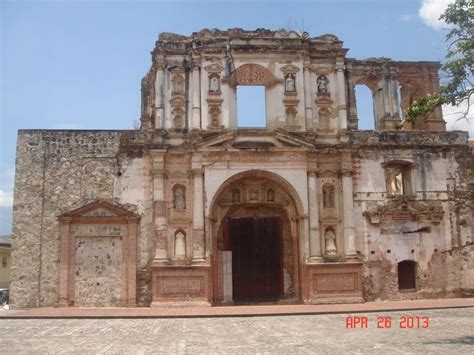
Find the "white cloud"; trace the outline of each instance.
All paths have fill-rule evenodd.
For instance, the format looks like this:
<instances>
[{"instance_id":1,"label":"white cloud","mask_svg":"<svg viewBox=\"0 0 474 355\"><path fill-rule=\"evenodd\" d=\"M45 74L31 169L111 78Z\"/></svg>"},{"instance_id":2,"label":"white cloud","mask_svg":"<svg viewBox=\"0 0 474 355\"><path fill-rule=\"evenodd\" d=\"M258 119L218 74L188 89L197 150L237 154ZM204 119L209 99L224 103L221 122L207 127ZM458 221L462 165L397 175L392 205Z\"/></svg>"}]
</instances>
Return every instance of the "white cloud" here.
<instances>
[{"instance_id":1,"label":"white cloud","mask_svg":"<svg viewBox=\"0 0 474 355\"><path fill-rule=\"evenodd\" d=\"M454 0L423 0L421 8L419 10L418 14L425 23L426 24L436 30L439 30L447 27L446 23L438 19L446 9L448 4L454 2Z\"/></svg>"},{"instance_id":2,"label":"white cloud","mask_svg":"<svg viewBox=\"0 0 474 355\"><path fill-rule=\"evenodd\" d=\"M456 130L460 130L469 132L470 137L474 137L474 100L471 100L471 103L468 114L464 117L467 109L467 101L458 106L445 105L442 107L444 120L447 122L447 131Z\"/></svg>"},{"instance_id":3,"label":"white cloud","mask_svg":"<svg viewBox=\"0 0 474 355\"><path fill-rule=\"evenodd\" d=\"M13 195L11 192L7 192L1 189L0 190L0 207L11 207L13 204Z\"/></svg>"}]
</instances>

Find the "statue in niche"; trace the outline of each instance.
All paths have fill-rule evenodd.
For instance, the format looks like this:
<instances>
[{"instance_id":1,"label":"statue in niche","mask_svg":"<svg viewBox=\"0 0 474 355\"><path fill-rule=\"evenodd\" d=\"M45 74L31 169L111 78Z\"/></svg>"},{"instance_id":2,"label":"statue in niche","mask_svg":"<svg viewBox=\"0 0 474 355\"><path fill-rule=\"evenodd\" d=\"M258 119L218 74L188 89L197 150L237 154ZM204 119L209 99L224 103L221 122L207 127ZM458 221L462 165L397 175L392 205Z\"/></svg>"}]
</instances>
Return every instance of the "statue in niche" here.
<instances>
[{"instance_id":1,"label":"statue in niche","mask_svg":"<svg viewBox=\"0 0 474 355\"><path fill-rule=\"evenodd\" d=\"M173 202L174 209L186 209L185 189L185 188L181 186L177 186L174 191Z\"/></svg>"},{"instance_id":2,"label":"statue in niche","mask_svg":"<svg viewBox=\"0 0 474 355\"><path fill-rule=\"evenodd\" d=\"M232 202L237 203L241 202L240 201L240 191L238 190L233 190L232 193Z\"/></svg>"},{"instance_id":3,"label":"statue in niche","mask_svg":"<svg viewBox=\"0 0 474 355\"><path fill-rule=\"evenodd\" d=\"M210 77L209 84L209 91L212 92L219 92L220 90L220 85L219 78L217 75L213 75Z\"/></svg>"},{"instance_id":4,"label":"statue in niche","mask_svg":"<svg viewBox=\"0 0 474 355\"><path fill-rule=\"evenodd\" d=\"M317 79L317 85L318 93L323 94L327 94L328 92L328 85L329 81L325 75L319 75Z\"/></svg>"},{"instance_id":5,"label":"statue in niche","mask_svg":"<svg viewBox=\"0 0 474 355\"><path fill-rule=\"evenodd\" d=\"M175 234L175 258L178 259L185 259L186 257L186 244L185 235L183 232L179 231Z\"/></svg>"},{"instance_id":6,"label":"statue in niche","mask_svg":"<svg viewBox=\"0 0 474 355\"><path fill-rule=\"evenodd\" d=\"M293 74L287 74L285 78L285 92L295 92L295 79Z\"/></svg>"},{"instance_id":7,"label":"statue in niche","mask_svg":"<svg viewBox=\"0 0 474 355\"><path fill-rule=\"evenodd\" d=\"M270 202L275 202L275 191L273 189L269 189L267 192L267 201Z\"/></svg>"},{"instance_id":8,"label":"statue in niche","mask_svg":"<svg viewBox=\"0 0 474 355\"><path fill-rule=\"evenodd\" d=\"M403 194L403 178L401 169L396 167L394 168L389 168L387 169L388 177L388 185L389 193L395 195L399 195Z\"/></svg>"},{"instance_id":9,"label":"statue in niche","mask_svg":"<svg viewBox=\"0 0 474 355\"><path fill-rule=\"evenodd\" d=\"M330 228L327 228L325 232L325 251L327 255L334 255L337 253L336 244L336 235L334 231Z\"/></svg>"},{"instance_id":10,"label":"statue in niche","mask_svg":"<svg viewBox=\"0 0 474 355\"><path fill-rule=\"evenodd\" d=\"M323 187L323 207L326 208L333 208L335 207L334 198L334 188L332 185L328 185Z\"/></svg>"}]
</instances>

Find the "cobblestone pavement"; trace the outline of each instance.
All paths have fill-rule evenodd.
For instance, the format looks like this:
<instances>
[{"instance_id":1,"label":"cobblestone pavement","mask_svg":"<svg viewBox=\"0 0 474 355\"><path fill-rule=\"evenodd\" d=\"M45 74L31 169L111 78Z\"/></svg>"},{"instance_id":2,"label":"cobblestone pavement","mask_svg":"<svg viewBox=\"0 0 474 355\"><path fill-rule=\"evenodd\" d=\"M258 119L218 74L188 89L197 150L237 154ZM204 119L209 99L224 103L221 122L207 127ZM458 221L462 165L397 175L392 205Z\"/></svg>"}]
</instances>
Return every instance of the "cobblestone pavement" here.
<instances>
[{"instance_id":1,"label":"cobblestone pavement","mask_svg":"<svg viewBox=\"0 0 474 355\"><path fill-rule=\"evenodd\" d=\"M346 329L347 314L249 317L203 318L134 319L0 319L0 354L17 353L136 353L197 354L203 353L220 354L334 354L397 353L474 354L474 308L353 314L357 317L368 316L368 328ZM377 317L392 317L391 328L377 328ZM406 325L414 328L399 329L402 316L408 316ZM417 325L416 317L429 317L428 328L420 328L427 324L421 319Z\"/></svg>"}]
</instances>

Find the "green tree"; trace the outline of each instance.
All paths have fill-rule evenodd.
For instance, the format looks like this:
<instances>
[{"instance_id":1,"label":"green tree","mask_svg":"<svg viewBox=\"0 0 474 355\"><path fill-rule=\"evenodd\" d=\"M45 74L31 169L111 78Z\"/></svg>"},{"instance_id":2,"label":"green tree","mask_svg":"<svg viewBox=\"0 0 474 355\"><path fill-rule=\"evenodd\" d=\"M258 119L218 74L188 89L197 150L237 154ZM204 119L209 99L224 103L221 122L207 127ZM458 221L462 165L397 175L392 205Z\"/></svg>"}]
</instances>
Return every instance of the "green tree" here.
<instances>
[{"instance_id":1,"label":"green tree","mask_svg":"<svg viewBox=\"0 0 474 355\"><path fill-rule=\"evenodd\" d=\"M470 107L470 99L474 92L473 78L474 72L474 0L456 0L450 4L440 18L450 27L446 37L448 48L447 47L446 61L442 66L442 76L447 81L442 84L439 94L421 97L415 100L406 111L405 122L414 123L419 116L430 112L437 107L446 104L457 106L465 102L467 107L463 117L466 117Z\"/></svg>"}]
</instances>

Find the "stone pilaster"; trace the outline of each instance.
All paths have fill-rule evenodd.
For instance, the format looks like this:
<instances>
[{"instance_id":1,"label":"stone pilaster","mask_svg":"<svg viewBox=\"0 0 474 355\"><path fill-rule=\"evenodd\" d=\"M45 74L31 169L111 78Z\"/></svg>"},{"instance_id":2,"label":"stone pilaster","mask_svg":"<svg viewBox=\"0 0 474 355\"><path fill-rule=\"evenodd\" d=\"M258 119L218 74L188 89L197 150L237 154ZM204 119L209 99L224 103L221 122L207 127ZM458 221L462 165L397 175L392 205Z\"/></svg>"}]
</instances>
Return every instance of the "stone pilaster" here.
<instances>
[{"instance_id":1,"label":"stone pilaster","mask_svg":"<svg viewBox=\"0 0 474 355\"><path fill-rule=\"evenodd\" d=\"M155 260L163 262L169 260L167 240L167 234L166 227L167 229L166 213L165 190L164 182L165 177L164 156L164 151L153 150L151 153L153 161L152 163L153 187L154 222L155 236Z\"/></svg>"},{"instance_id":2,"label":"stone pilaster","mask_svg":"<svg viewBox=\"0 0 474 355\"><path fill-rule=\"evenodd\" d=\"M309 251L310 249L309 258L312 261L317 261L321 259L321 245L320 236L319 209L317 195L317 175L316 171L312 170L308 172L308 181L309 221Z\"/></svg>"},{"instance_id":3,"label":"stone pilaster","mask_svg":"<svg viewBox=\"0 0 474 355\"><path fill-rule=\"evenodd\" d=\"M347 115L346 96L346 92L344 72L344 64L340 63L337 68L336 79L337 77L337 97L338 115L340 123L339 128L346 131L348 125L347 122Z\"/></svg>"},{"instance_id":4,"label":"stone pilaster","mask_svg":"<svg viewBox=\"0 0 474 355\"><path fill-rule=\"evenodd\" d=\"M192 162L193 174L193 235L192 248L193 246L192 255L193 261L201 261L205 260L206 250L204 224L204 172L202 169L201 157L199 155L195 155Z\"/></svg>"},{"instance_id":5,"label":"stone pilaster","mask_svg":"<svg viewBox=\"0 0 474 355\"><path fill-rule=\"evenodd\" d=\"M312 94L311 78L310 71L310 62L304 64L304 94L305 110L306 130L314 130L313 123Z\"/></svg>"},{"instance_id":6,"label":"stone pilaster","mask_svg":"<svg viewBox=\"0 0 474 355\"><path fill-rule=\"evenodd\" d=\"M353 217L353 189L352 170L342 170L342 183L343 205L344 236L345 246L345 250L346 258L351 259L357 258L355 243L355 231Z\"/></svg>"},{"instance_id":7,"label":"stone pilaster","mask_svg":"<svg viewBox=\"0 0 474 355\"><path fill-rule=\"evenodd\" d=\"M164 78L164 70L165 66L164 63L157 64L157 69L155 81L155 112L154 116L155 120L155 129L160 129L164 128L164 94L163 90Z\"/></svg>"},{"instance_id":8,"label":"stone pilaster","mask_svg":"<svg viewBox=\"0 0 474 355\"><path fill-rule=\"evenodd\" d=\"M200 77L200 65L197 60L193 60L192 65L192 112L191 129L201 129L201 93L200 86L201 88Z\"/></svg>"}]
</instances>

